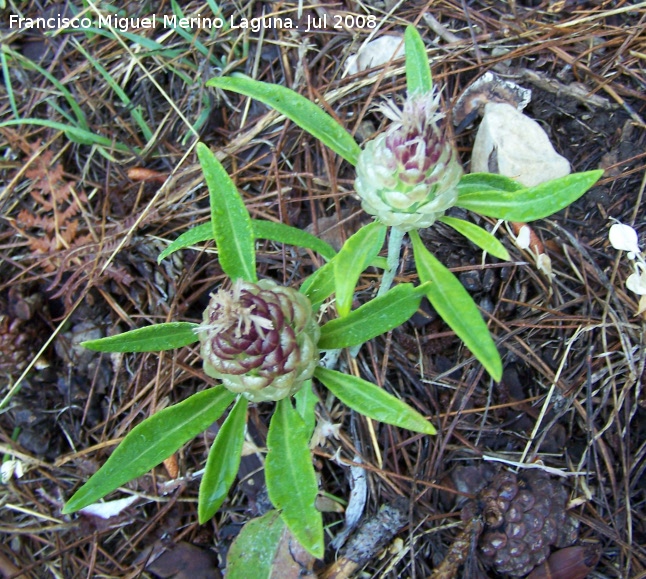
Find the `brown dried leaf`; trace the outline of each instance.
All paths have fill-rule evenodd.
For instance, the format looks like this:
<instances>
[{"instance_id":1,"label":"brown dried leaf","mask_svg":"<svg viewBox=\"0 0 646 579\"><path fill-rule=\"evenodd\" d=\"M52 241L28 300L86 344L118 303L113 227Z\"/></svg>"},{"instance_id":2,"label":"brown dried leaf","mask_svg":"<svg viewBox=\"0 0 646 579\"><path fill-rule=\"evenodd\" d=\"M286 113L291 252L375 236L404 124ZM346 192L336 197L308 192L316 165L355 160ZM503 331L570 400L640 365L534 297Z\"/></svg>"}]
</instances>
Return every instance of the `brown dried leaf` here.
<instances>
[{"instance_id":1,"label":"brown dried leaf","mask_svg":"<svg viewBox=\"0 0 646 579\"><path fill-rule=\"evenodd\" d=\"M127 177L133 181L156 182L163 183L167 179L168 175L164 173L141 167L132 167L127 172Z\"/></svg>"},{"instance_id":2,"label":"brown dried leaf","mask_svg":"<svg viewBox=\"0 0 646 579\"><path fill-rule=\"evenodd\" d=\"M285 527L282 534L275 556L272 568L271 579L301 579L308 576L312 573L313 567L316 559L307 552L293 536L287 527Z\"/></svg>"},{"instance_id":3,"label":"brown dried leaf","mask_svg":"<svg viewBox=\"0 0 646 579\"><path fill-rule=\"evenodd\" d=\"M176 479L179 474L179 467L176 453L165 460L164 459L163 464L168 474L171 479Z\"/></svg>"}]
</instances>

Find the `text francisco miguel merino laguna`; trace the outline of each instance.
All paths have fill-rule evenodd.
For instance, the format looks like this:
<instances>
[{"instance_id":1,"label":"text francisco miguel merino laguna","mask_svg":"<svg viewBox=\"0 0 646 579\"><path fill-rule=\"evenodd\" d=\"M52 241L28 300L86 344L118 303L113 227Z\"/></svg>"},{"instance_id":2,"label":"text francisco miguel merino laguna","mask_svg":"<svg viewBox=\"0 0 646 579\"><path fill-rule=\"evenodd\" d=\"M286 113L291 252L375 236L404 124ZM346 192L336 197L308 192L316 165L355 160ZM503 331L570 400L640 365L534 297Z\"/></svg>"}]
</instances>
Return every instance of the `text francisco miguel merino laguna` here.
<instances>
[{"instance_id":1,"label":"text francisco miguel merino laguna","mask_svg":"<svg viewBox=\"0 0 646 579\"><path fill-rule=\"evenodd\" d=\"M28 18L11 14L9 18L9 26L21 28L54 29L63 28L82 29L95 27L102 28L114 28L123 31L133 28L153 29L160 22L164 28L216 28L249 29L256 33L262 28L298 28L298 22L288 17L273 17L267 16L252 18L240 17L236 19L233 15L227 20L219 17L178 17L174 15L165 15L159 19L155 13L145 17L123 17L112 15L98 15L98 19L95 23L92 18L85 16L70 16L60 15L45 17ZM325 27L324 22L317 22L323 19L309 16L306 23L307 29Z\"/></svg>"}]
</instances>

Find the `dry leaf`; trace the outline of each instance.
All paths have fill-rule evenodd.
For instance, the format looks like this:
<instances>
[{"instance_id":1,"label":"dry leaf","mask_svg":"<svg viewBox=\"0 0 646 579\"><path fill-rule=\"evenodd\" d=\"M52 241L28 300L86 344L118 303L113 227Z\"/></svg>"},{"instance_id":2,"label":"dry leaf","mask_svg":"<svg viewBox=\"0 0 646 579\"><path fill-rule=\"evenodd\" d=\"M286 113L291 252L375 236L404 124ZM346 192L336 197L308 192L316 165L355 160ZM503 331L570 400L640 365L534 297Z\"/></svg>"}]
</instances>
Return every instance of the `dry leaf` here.
<instances>
[{"instance_id":1,"label":"dry leaf","mask_svg":"<svg viewBox=\"0 0 646 579\"><path fill-rule=\"evenodd\" d=\"M167 174L152 170L141 167L132 167L127 172L127 177L133 181L154 182L162 183L165 182L168 176Z\"/></svg>"}]
</instances>

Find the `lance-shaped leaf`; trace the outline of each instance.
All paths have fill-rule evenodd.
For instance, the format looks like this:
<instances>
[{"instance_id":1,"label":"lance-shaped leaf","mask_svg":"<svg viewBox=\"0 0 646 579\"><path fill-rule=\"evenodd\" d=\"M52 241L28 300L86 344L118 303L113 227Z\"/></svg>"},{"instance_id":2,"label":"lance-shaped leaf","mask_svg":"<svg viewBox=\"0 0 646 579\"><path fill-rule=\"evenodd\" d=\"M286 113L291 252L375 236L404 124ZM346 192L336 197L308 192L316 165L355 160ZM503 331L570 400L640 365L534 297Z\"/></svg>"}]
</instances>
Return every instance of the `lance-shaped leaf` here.
<instances>
[{"instance_id":1,"label":"lance-shaped leaf","mask_svg":"<svg viewBox=\"0 0 646 579\"><path fill-rule=\"evenodd\" d=\"M208 222L196 226L183 233L159 254L157 261L159 263L174 252L184 249L206 241L214 240L213 227L210 222Z\"/></svg>"},{"instance_id":2,"label":"lance-shaped leaf","mask_svg":"<svg viewBox=\"0 0 646 579\"><path fill-rule=\"evenodd\" d=\"M546 217L566 207L583 195L603 174L602 169L580 173L576 173L532 187L522 188L515 191L487 190L473 190L465 192L463 187L458 186L459 195L456 205L463 208L491 217L519 222L527 222Z\"/></svg>"},{"instance_id":3,"label":"lance-shaped leaf","mask_svg":"<svg viewBox=\"0 0 646 579\"><path fill-rule=\"evenodd\" d=\"M406 61L405 65L406 73L407 90L409 95L429 93L432 91L432 78L430 66L424 43L417 29L413 26L408 26L405 31L405 47Z\"/></svg>"},{"instance_id":4,"label":"lance-shaped leaf","mask_svg":"<svg viewBox=\"0 0 646 579\"><path fill-rule=\"evenodd\" d=\"M198 142L197 153L209 191L211 214L211 224L213 228L213 236L217 244L220 264L225 273L233 280L241 278L245 281L252 282L257 282L255 262L255 240L250 217L242 199L239 194L235 185L228 175L225 169L206 145Z\"/></svg>"},{"instance_id":5,"label":"lance-shaped leaf","mask_svg":"<svg viewBox=\"0 0 646 579\"><path fill-rule=\"evenodd\" d=\"M99 339L82 342L81 345L91 350L105 352L151 352L167 350L182 347L198 341L198 337L195 331L199 324L184 322L171 322L167 323L157 324L125 332L120 334Z\"/></svg>"},{"instance_id":6,"label":"lance-shaped leaf","mask_svg":"<svg viewBox=\"0 0 646 579\"><path fill-rule=\"evenodd\" d=\"M310 249L317 252L327 259L331 259L336 255L336 251L326 242L311 234L297 228L280 223L251 219L255 239L264 239ZM168 256L177 251L205 241L214 240L212 224L208 222L194 227L182 234L159 254L158 263Z\"/></svg>"},{"instance_id":7,"label":"lance-shaped leaf","mask_svg":"<svg viewBox=\"0 0 646 579\"><path fill-rule=\"evenodd\" d=\"M335 349L359 345L404 323L416 312L419 307L422 297L428 288L424 286L415 287L411 284L400 284L383 295L375 298L364 304L343 318L336 318L326 323L321 329L321 334L318 345L320 349Z\"/></svg>"},{"instance_id":8,"label":"lance-shaped leaf","mask_svg":"<svg viewBox=\"0 0 646 579\"><path fill-rule=\"evenodd\" d=\"M459 196L475 193L490 192L494 193L519 191L524 188L521 184L507 177L501 175L488 173L473 173L463 175L460 180L457 188Z\"/></svg>"},{"instance_id":9,"label":"lance-shaped leaf","mask_svg":"<svg viewBox=\"0 0 646 579\"><path fill-rule=\"evenodd\" d=\"M236 92L254 98L275 109L323 143L354 166L361 150L350 134L334 119L317 105L293 90L279 85L257 81L245 76L240 75L231 77L218 77L210 79L205 85Z\"/></svg>"},{"instance_id":10,"label":"lance-shaped leaf","mask_svg":"<svg viewBox=\"0 0 646 579\"><path fill-rule=\"evenodd\" d=\"M307 430L310 439L315 429L316 422L315 407L318 401L318 398L315 393L312 386L312 380L310 379L305 381L301 389L294 395L294 399L297 411L301 417Z\"/></svg>"},{"instance_id":11,"label":"lance-shaped leaf","mask_svg":"<svg viewBox=\"0 0 646 579\"><path fill-rule=\"evenodd\" d=\"M340 372L319 367L315 370L315 377L339 399L346 405L361 414L378 421L414 431L432 435L436 434L436 430L431 423L419 413L402 401L375 385L360 378Z\"/></svg>"},{"instance_id":12,"label":"lance-shaped leaf","mask_svg":"<svg viewBox=\"0 0 646 579\"><path fill-rule=\"evenodd\" d=\"M272 417L267 437L268 452L265 464L265 472L268 494L271 501L277 509L281 510L281 516L290 530L305 549L317 558L323 558L324 548L322 516L315 506L318 489L310 451L308 430L297 412L293 407L290 399L286 398L277 402L276 409Z\"/></svg>"},{"instance_id":13,"label":"lance-shaped leaf","mask_svg":"<svg viewBox=\"0 0 646 579\"><path fill-rule=\"evenodd\" d=\"M63 509L63 513L71 513L90 505L127 482L145 474L175 452L188 441L207 428L220 417L236 396L221 385L193 395L182 402L160 411L142 422L131 430L100 469L72 496Z\"/></svg>"},{"instance_id":14,"label":"lance-shaped leaf","mask_svg":"<svg viewBox=\"0 0 646 579\"><path fill-rule=\"evenodd\" d=\"M360 229L347 240L333 261L334 268L337 313L341 317L347 316L350 311L355 288L361 274L377 256L383 246L387 228L378 222L374 221Z\"/></svg>"},{"instance_id":15,"label":"lance-shaped leaf","mask_svg":"<svg viewBox=\"0 0 646 579\"><path fill-rule=\"evenodd\" d=\"M335 260L334 258L317 270L304 281L299 291L308 297L312 304L313 309L317 310L326 299L334 293L335 289L335 285L334 264Z\"/></svg>"},{"instance_id":16,"label":"lance-shaped leaf","mask_svg":"<svg viewBox=\"0 0 646 579\"><path fill-rule=\"evenodd\" d=\"M318 253L326 259L331 259L338 253L328 243L317 237L307 232L297 228L280 223L263 220L252 220L254 234L257 239L265 239L281 243L295 246L310 249Z\"/></svg>"},{"instance_id":17,"label":"lance-shaped leaf","mask_svg":"<svg viewBox=\"0 0 646 579\"><path fill-rule=\"evenodd\" d=\"M495 380L499 381L502 376L502 363L499 354L487 327L475 303L466 290L452 272L437 260L424 246L416 231L411 231L410 234L413 244L415 263L420 280L424 282L433 282L428 286L426 295L437 312L454 331Z\"/></svg>"},{"instance_id":18,"label":"lance-shaped leaf","mask_svg":"<svg viewBox=\"0 0 646 579\"><path fill-rule=\"evenodd\" d=\"M220 429L210 449L203 477L199 489L198 518L201 525L213 517L224 501L236 477L240 463L246 424L248 400L241 395Z\"/></svg>"},{"instance_id":19,"label":"lance-shaped leaf","mask_svg":"<svg viewBox=\"0 0 646 579\"><path fill-rule=\"evenodd\" d=\"M494 256L506 261L510 259L509 253L501 242L486 230L479 226L461 219L444 216L438 219L466 237L476 245L485 251Z\"/></svg>"}]
</instances>

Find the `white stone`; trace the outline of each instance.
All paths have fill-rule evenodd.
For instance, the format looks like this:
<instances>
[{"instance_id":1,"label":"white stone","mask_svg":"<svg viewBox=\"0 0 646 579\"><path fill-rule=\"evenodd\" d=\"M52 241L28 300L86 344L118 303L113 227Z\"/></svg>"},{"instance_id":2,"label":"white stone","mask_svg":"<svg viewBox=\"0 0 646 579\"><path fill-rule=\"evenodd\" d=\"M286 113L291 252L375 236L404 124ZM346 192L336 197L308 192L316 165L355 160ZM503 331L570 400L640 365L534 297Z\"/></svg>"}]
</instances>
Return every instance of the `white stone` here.
<instances>
[{"instance_id":1,"label":"white stone","mask_svg":"<svg viewBox=\"0 0 646 579\"><path fill-rule=\"evenodd\" d=\"M392 35L384 35L368 42L360 47L358 51L347 59L344 75L352 75L370 68L379 68L391 61L395 60L404 56L405 52L404 42L402 36Z\"/></svg>"},{"instance_id":2,"label":"white stone","mask_svg":"<svg viewBox=\"0 0 646 579\"><path fill-rule=\"evenodd\" d=\"M526 186L533 186L550 180L568 175L571 171L569 162L555 151L546 133L538 123L506 103L486 103L484 116L477 133L472 153L471 172L482 172L497 173L516 180Z\"/></svg>"}]
</instances>

